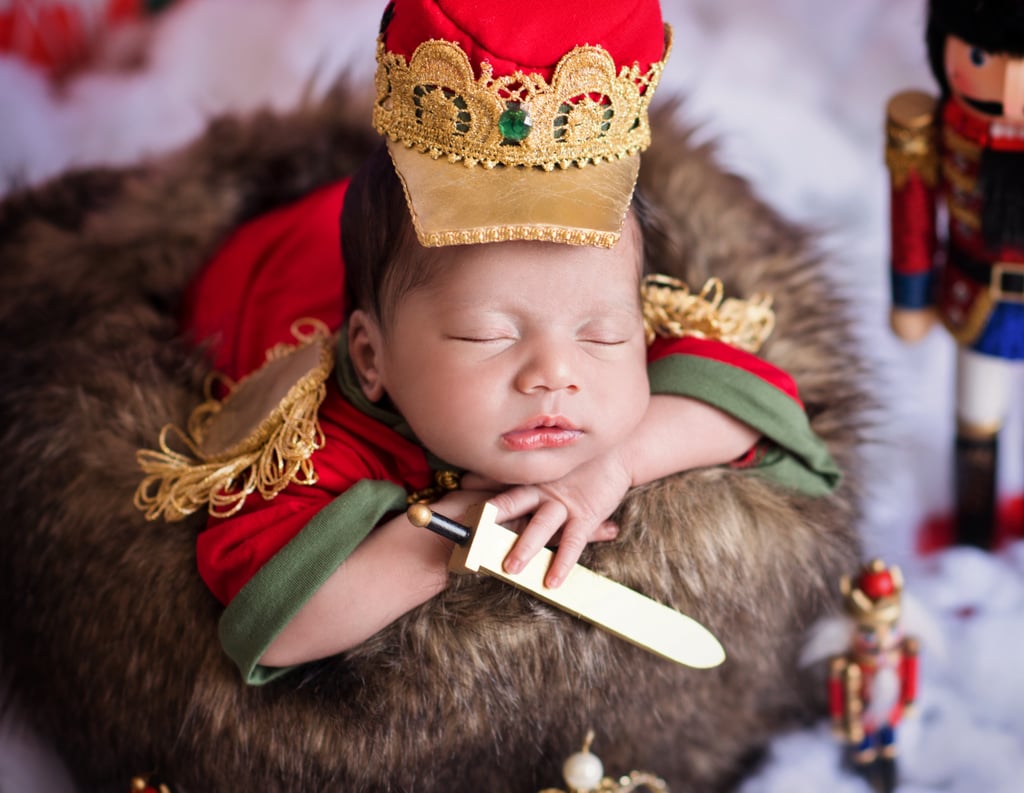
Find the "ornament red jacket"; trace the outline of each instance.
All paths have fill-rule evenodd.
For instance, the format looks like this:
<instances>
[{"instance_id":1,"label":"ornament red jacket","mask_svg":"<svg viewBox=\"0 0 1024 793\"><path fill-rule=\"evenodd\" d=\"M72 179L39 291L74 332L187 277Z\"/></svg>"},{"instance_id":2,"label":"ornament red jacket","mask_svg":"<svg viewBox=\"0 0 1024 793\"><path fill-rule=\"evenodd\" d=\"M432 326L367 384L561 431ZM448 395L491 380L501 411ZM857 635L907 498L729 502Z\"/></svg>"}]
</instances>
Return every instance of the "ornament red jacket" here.
<instances>
[{"instance_id":1,"label":"ornament red jacket","mask_svg":"<svg viewBox=\"0 0 1024 793\"><path fill-rule=\"evenodd\" d=\"M316 485L291 484L271 501L253 493L238 513L227 519L212 518L197 540L198 568L211 591L227 606L220 622L221 641L249 683L263 683L284 671L260 666L257 662L271 641L369 532L389 513L404 509L407 492L430 485L432 460L398 416L367 402L356 385L342 343L334 375L318 415L326 441L312 458L318 478ZM293 342L290 328L296 319L313 316L335 331L343 324L344 269L340 251L339 222L347 181L341 181L250 222L237 231L199 274L186 295L182 327L198 343L207 343L214 367L236 381L261 367L271 346ZM685 395L710 403L752 425L766 440L748 463L751 470L814 496L828 493L840 477L824 445L811 430L791 378L755 356L717 341L686 338L654 340L648 355L652 392Z\"/></svg>"}]
</instances>

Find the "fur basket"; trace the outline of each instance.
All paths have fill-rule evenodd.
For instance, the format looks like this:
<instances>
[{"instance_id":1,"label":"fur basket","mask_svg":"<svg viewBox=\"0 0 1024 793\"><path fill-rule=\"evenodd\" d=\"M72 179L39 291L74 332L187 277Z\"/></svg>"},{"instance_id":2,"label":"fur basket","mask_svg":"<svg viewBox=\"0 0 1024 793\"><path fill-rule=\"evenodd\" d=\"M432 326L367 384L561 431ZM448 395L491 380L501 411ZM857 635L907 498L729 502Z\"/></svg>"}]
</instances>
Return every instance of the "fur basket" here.
<instances>
[{"instance_id":1,"label":"fur basket","mask_svg":"<svg viewBox=\"0 0 1024 793\"><path fill-rule=\"evenodd\" d=\"M726 791L741 780L770 736L820 714L822 682L796 670L801 633L814 619L837 608L836 580L860 561L856 531L861 481L859 450L865 427L867 369L853 338L851 313L806 234L783 221L739 180L718 170L707 147L694 147L665 104L653 120L655 144L645 156L640 181L668 224L667 236L648 243L657 268L699 286L710 274L721 277L729 294L773 293L778 325L763 354L795 376L815 430L825 439L846 476L837 494L820 500L805 499L741 472L713 468L681 474L633 492L621 509L620 539L587 550L583 563L697 618L723 640L730 658L719 669L698 672L660 660L489 578L460 576L445 593L403 617L356 649L261 688L245 687L217 643L219 607L195 573L194 543L203 515L181 524L148 523L131 503L138 480L135 449L151 445L165 421L182 422L199 398L206 365L177 335L175 317L183 286L235 225L350 172L377 142L361 103L341 90L291 115L219 120L190 148L137 168L77 172L7 199L0 207L0 424L8 456L0 489L0 668L17 703L61 754L84 789L124 791L132 774L155 771L178 793L224 791L419 791L525 793L561 783L559 767L593 727L595 749L612 775L639 768L660 774L674 791Z\"/></svg>"}]
</instances>

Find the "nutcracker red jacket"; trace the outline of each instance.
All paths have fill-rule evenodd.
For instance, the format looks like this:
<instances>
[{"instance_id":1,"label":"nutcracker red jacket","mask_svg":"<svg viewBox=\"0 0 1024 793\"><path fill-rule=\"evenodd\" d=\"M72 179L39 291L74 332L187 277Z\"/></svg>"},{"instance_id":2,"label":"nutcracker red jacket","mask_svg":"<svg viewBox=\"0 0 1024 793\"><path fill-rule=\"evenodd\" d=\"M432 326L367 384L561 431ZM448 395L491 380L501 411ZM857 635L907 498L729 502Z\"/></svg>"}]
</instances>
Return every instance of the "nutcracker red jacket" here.
<instances>
[{"instance_id":1,"label":"nutcracker red jacket","mask_svg":"<svg viewBox=\"0 0 1024 793\"><path fill-rule=\"evenodd\" d=\"M286 670L263 667L257 662L270 642L360 542L387 515L404 508L407 493L430 485L432 459L398 416L366 401L355 382L342 340L335 372L318 415L326 441L312 458L318 478L316 485L292 484L270 501L253 493L238 513L226 519L211 518L196 542L199 572L215 596L227 606L220 622L221 642L249 683L264 683ZM343 324L344 269L340 250L339 221L347 180L323 188L295 203L259 217L237 230L204 268L186 294L182 325L193 340L207 344L214 367L236 381L260 367L273 345L294 342L290 329L296 318L315 317L335 331ZM761 432L764 440L747 462L752 475L762 475L810 494L827 494L838 481L838 471L821 441L810 429L794 385L788 375L755 356L718 341L688 338L655 340L648 352L651 391L695 397L740 418Z\"/></svg>"}]
</instances>

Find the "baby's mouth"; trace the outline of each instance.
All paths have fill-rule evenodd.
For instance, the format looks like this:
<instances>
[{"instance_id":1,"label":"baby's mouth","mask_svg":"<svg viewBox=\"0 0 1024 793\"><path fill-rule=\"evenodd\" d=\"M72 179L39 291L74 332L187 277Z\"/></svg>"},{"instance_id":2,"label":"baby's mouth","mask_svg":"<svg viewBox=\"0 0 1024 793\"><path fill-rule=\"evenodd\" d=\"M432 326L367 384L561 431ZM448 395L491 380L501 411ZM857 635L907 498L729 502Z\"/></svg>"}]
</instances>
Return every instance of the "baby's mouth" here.
<instances>
[{"instance_id":1,"label":"baby's mouth","mask_svg":"<svg viewBox=\"0 0 1024 793\"><path fill-rule=\"evenodd\" d=\"M562 417L540 417L502 435L501 440L506 449L513 451L525 451L565 447L577 441L584 432Z\"/></svg>"}]
</instances>

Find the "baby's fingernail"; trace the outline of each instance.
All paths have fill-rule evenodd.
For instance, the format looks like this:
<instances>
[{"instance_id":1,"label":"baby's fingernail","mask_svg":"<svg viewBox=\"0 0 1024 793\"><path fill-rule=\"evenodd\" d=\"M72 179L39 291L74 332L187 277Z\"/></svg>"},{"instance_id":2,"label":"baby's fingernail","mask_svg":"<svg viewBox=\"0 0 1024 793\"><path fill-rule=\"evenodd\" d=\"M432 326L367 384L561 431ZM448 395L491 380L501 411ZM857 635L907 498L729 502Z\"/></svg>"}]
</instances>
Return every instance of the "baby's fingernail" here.
<instances>
[{"instance_id":1,"label":"baby's fingernail","mask_svg":"<svg viewBox=\"0 0 1024 793\"><path fill-rule=\"evenodd\" d=\"M510 574L516 574L522 571L524 567L524 565L522 561L518 559L513 559L511 558L506 560L504 567L506 572Z\"/></svg>"},{"instance_id":2,"label":"baby's fingernail","mask_svg":"<svg viewBox=\"0 0 1024 793\"><path fill-rule=\"evenodd\" d=\"M552 574L547 577L545 584L546 587L551 589L559 587L563 581L563 577L558 574Z\"/></svg>"}]
</instances>

